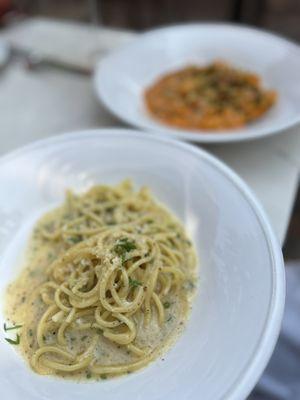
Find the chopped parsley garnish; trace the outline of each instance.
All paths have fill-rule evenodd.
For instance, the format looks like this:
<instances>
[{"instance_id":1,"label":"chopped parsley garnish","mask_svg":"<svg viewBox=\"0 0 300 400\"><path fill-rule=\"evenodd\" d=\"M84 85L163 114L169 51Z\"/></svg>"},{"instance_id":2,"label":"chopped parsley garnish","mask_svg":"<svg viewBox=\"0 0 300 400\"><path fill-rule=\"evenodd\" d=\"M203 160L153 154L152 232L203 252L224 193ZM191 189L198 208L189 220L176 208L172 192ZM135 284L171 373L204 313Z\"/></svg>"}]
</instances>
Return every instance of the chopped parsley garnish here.
<instances>
[{"instance_id":1,"label":"chopped parsley garnish","mask_svg":"<svg viewBox=\"0 0 300 400\"><path fill-rule=\"evenodd\" d=\"M89 379L91 378L91 373L89 372L86 373L86 378Z\"/></svg>"},{"instance_id":2,"label":"chopped parsley garnish","mask_svg":"<svg viewBox=\"0 0 300 400\"><path fill-rule=\"evenodd\" d=\"M87 335L86 335L82 337L81 340L82 341L86 340L88 337Z\"/></svg>"},{"instance_id":3,"label":"chopped parsley garnish","mask_svg":"<svg viewBox=\"0 0 300 400\"><path fill-rule=\"evenodd\" d=\"M169 316L166 321L167 322L171 321L173 317L171 316L173 315L169 315Z\"/></svg>"},{"instance_id":4,"label":"chopped parsley garnish","mask_svg":"<svg viewBox=\"0 0 300 400\"><path fill-rule=\"evenodd\" d=\"M120 256L124 256L125 254L126 253L136 249L136 244L132 241L131 241L127 238L122 238L124 239L120 239L114 247L114 251Z\"/></svg>"},{"instance_id":5,"label":"chopped parsley garnish","mask_svg":"<svg viewBox=\"0 0 300 400\"><path fill-rule=\"evenodd\" d=\"M115 222L113 221L106 221L106 224L109 225L115 225Z\"/></svg>"},{"instance_id":6,"label":"chopped parsley garnish","mask_svg":"<svg viewBox=\"0 0 300 400\"><path fill-rule=\"evenodd\" d=\"M104 380L107 379L107 375L103 374L102 375L101 373L100 378Z\"/></svg>"},{"instance_id":7,"label":"chopped parsley garnish","mask_svg":"<svg viewBox=\"0 0 300 400\"><path fill-rule=\"evenodd\" d=\"M70 244L71 243L75 244L80 242L81 240L82 239L78 236L71 236L73 237L68 237L67 240Z\"/></svg>"},{"instance_id":8,"label":"chopped parsley garnish","mask_svg":"<svg viewBox=\"0 0 300 400\"><path fill-rule=\"evenodd\" d=\"M186 283L186 289L189 290L193 290L196 286L194 282L190 280Z\"/></svg>"},{"instance_id":9,"label":"chopped parsley garnish","mask_svg":"<svg viewBox=\"0 0 300 400\"><path fill-rule=\"evenodd\" d=\"M49 261L52 261L55 257L55 255L54 254L50 252L50 254L49 252L47 257Z\"/></svg>"},{"instance_id":10,"label":"chopped parsley garnish","mask_svg":"<svg viewBox=\"0 0 300 400\"><path fill-rule=\"evenodd\" d=\"M164 308L168 309L171 305L171 303L167 301L168 302L164 302L163 304Z\"/></svg>"},{"instance_id":11,"label":"chopped parsley garnish","mask_svg":"<svg viewBox=\"0 0 300 400\"><path fill-rule=\"evenodd\" d=\"M33 337L31 336L33 336L33 332L32 329L29 329L28 332L29 336Z\"/></svg>"},{"instance_id":12,"label":"chopped parsley garnish","mask_svg":"<svg viewBox=\"0 0 300 400\"><path fill-rule=\"evenodd\" d=\"M129 285L132 287L137 287L142 285L142 282L139 281L131 278L130 276L129 279Z\"/></svg>"},{"instance_id":13,"label":"chopped parsley garnish","mask_svg":"<svg viewBox=\"0 0 300 400\"><path fill-rule=\"evenodd\" d=\"M22 327L22 325L16 325L9 327L8 328L5 322L3 326L4 327L4 331L6 332L11 330L18 329Z\"/></svg>"},{"instance_id":14,"label":"chopped parsley garnish","mask_svg":"<svg viewBox=\"0 0 300 400\"><path fill-rule=\"evenodd\" d=\"M18 334L17 333L16 338L15 340L9 338L5 338L6 341L10 344L14 345L18 345L20 342L20 335Z\"/></svg>"}]
</instances>

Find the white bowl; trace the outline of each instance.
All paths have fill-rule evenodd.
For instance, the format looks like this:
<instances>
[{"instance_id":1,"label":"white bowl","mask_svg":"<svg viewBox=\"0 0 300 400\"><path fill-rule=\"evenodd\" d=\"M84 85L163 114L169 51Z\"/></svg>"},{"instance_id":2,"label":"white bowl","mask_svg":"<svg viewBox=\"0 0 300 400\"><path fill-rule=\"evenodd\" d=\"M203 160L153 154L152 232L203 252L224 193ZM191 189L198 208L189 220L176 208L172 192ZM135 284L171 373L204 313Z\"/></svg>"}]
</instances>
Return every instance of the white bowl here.
<instances>
[{"instance_id":1,"label":"white bowl","mask_svg":"<svg viewBox=\"0 0 300 400\"><path fill-rule=\"evenodd\" d=\"M10 53L8 45L2 40L0 40L0 71L2 67L3 68L4 68L8 60Z\"/></svg>"},{"instance_id":2,"label":"white bowl","mask_svg":"<svg viewBox=\"0 0 300 400\"><path fill-rule=\"evenodd\" d=\"M300 82L299 78L300 62L300 51L298 46L278 36L257 29L227 24L189 24L157 29L141 35L131 43L112 53L100 62L96 68L94 81L97 95L112 113L128 123L158 134L165 134L185 140L189 140L197 142L227 142L258 138L281 132L300 121ZM211 131L195 131L178 129L164 125L151 117L146 110L143 99L143 93L146 87L163 74L169 71L180 68L192 63L201 65L209 63L217 59L224 60L235 66L258 73L267 87L274 89L278 92L278 103L260 119L242 128L217 132Z\"/></svg>"},{"instance_id":3,"label":"white bowl","mask_svg":"<svg viewBox=\"0 0 300 400\"><path fill-rule=\"evenodd\" d=\"M163 357L139 372L104 382L80 384L37 375L29 370L19 355L3 340L4 332L0 338L0 385L3 396L11 400L20 399L27 400L37 398L63 400L89 399L122 400L131 399L156 400L175 399L204 400L244 399L257 381L271 354L279 332L284 303L284 272L281 251L260 205L243 182L225 165L207 153L192 146L165 138L159 138L136 131L104 129L65 135L37 142L2 158L0 162L0 208L1 222L0 251L1 255L0 274L0 291L3 295L6 286L20 268L23 250L34 222L41 213L62 201L65 189L71 187L80 191L97 182L113 183L130 176L138 185L149 185L156 196L181 218L195 243L200 260L198 292L187 329L172 349Z\"/></svg>"}]
</instances>

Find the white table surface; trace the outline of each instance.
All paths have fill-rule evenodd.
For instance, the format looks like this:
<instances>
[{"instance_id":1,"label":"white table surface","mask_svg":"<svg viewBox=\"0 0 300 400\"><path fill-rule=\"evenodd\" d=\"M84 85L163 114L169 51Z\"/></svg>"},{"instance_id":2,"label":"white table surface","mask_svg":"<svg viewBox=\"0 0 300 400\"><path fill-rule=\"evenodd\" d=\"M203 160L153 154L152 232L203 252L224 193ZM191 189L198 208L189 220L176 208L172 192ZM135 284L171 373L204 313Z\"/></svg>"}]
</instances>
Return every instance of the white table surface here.
<instances>
[{"instance_id":1,"label":"white table surface","mask_svg":"<svg viewBox=\"0 0 300 400\"><path fill-rule=\"evenodd\" d=\"M89 128L125 125L112 116L97 102L93 88L93 81L87 76L64 72L51 68L45 68L35 72L26 70L21 62L13 61L0 76L0 155L35 140L70 131ZM283 243L296 193L300 167L300 126L271 138L236 144L205 146L207 150L218 156L234 169L247 182L263 205L268 215L279 240ZM19 47L38 51L47 52L47 56L85 67L91 67L99 56L113 48L134 39L135 34L115 30L95 28L90 26L43 19L31 19L3 31L1 37Z\"/></svg>"}]
</instances>

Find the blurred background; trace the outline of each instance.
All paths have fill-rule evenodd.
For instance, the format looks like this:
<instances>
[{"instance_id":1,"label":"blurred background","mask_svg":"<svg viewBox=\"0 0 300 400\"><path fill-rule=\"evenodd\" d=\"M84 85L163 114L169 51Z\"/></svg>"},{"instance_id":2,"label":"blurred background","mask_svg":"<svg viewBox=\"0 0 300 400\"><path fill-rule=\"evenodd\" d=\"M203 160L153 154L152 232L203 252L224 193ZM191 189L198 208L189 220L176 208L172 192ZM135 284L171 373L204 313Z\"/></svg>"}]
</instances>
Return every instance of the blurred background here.
<instances>
[{"instance_id":1,"label":"blurred background","mask_svg":"<svg viewBox=\"0 0 300 400\"><path fill-rule=\"evenodd\" d=\"M41 16L50 18L80 22L102 26L141 31L160 25L186 22L191 21L228 21L253 25L264 28L285 36L300 43L300 0L212 0L208 1L190 0L63 0L0 0L1 27L14 23L31 16ZM286 260L300 260L300 197L298 193L287 236L284 246L284 255Z\"/></svg>"},{"instance_id":2,"label":"blurred background","mask_svg":"<svg viewBox=\"0 0 300 400\"><path fill-rule=\"evenodd\" d=\"M107 25L107 26L139 30L147 29L159 25L180 22L214 20L240 22L259 26L285 35L292 39L300 40L300 0L212 0L208 1L190 0L70 0L0 0L2 17L5 13L7 18L30 15L41 16Z\"/></svg>"},{"instance_id":3,"label":"blurred background","mask_svg":"<svg viewBox=\"0 0 300 400\"><path fill-rule=\"evenodd\" d=\"M211 0L207 1L193 0L14 0L0 0L0 26L3 30L8 26L13 25L30 17L42 17L108 27L137 31L141 31L161 25L180 23L192 21L222 21L248 24L269 30L284 36L299 43L300 39L300 0ZM262 384L258 386L249 399L254 400L295 400L300 399L300 342L298 347L292 347L288 344L290 354L293 353L295 358L290 362L291 358L286 359L289 365L295 372L295 377L290 377L293 387L299 388L291 391L284 392L284 385L277 390L272 389L276 383L276 377L283 370L277 367L282 357L275 352L269 372ZM300 266L300 194L299 189L295 203L283 249L286 265ZM289 381L289 377L285 381Z\"/></svg>"}]
</instances>

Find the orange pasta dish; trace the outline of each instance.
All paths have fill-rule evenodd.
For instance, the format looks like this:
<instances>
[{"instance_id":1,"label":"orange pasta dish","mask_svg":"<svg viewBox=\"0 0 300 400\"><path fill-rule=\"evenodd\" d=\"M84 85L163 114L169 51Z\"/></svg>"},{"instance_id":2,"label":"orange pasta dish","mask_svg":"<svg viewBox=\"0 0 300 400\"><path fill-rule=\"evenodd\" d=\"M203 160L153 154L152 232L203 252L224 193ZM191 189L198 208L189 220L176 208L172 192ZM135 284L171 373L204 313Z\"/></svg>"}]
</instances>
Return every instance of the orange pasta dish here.
<instances>
[{"instance_id":1,"label":"orange pasta dish","mask_svg":"<svg viewBox=\"0 0 300 400\"><path fill-rule=\"evenodd\" d=\"M277 96L275 91L262 89L259 75L234 68L224 62L215 62L207 66L202 67L196 66L189 66L183 69L164 75L145 91L145 101L150 114L157 119L166 124L181 128L196 129L217 130L240 127L260 117L275 104Z\"/></svg>"}]
</instances>

